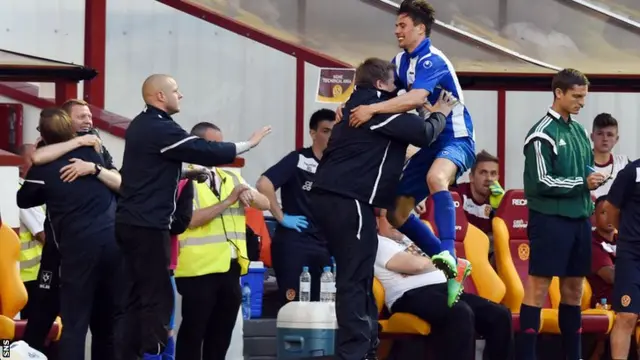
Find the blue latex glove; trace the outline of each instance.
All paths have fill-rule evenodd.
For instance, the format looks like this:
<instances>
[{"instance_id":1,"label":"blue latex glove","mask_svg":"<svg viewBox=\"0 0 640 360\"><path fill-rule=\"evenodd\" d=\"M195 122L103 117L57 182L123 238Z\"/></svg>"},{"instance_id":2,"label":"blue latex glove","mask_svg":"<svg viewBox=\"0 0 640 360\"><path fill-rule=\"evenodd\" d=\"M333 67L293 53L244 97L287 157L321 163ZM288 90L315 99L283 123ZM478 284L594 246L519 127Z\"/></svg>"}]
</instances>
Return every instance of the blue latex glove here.
<instances>
[{"instance_id":1,"label":"blue latex glove","mask_svg":"<svg viewBox=\"0 0 640 360\"><path fill-rule=\"evenodd\" d=\"M284 216L280 224L285 227L300 232L308 227L308 222L305 216L300 216L284 214Z\"/></svg>"}]
</instances>

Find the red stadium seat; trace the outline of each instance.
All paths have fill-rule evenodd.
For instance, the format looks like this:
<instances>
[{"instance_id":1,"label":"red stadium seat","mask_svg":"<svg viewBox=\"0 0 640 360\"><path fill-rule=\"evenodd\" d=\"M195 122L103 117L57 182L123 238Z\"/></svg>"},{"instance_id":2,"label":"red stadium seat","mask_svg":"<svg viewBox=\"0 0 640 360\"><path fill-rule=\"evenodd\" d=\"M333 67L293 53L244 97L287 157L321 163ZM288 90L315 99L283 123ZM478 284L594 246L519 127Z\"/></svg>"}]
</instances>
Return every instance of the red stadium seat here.
<instances>
[{"instance_id":1,"label":"red stadium seat","mask_svg":"<svg viewBox=\"0 0 640 360\"><path fill-rule=\"evenodd\" d=\"M464 211L461 197L455 192L451 192L456 208L456 231L455 248L457 256L467 259L472 265L472 274L464 282L464 292L476 294L482 297L498 303L502 301L506 291L505 285L502 281L489 262L489 237L479 229L468 222ZM429 197L426 202L426 211L421 217L434 231L437 236L437 230L435 226L434 214L435 214L433 201Z\"/></svg>"}]
</instances>

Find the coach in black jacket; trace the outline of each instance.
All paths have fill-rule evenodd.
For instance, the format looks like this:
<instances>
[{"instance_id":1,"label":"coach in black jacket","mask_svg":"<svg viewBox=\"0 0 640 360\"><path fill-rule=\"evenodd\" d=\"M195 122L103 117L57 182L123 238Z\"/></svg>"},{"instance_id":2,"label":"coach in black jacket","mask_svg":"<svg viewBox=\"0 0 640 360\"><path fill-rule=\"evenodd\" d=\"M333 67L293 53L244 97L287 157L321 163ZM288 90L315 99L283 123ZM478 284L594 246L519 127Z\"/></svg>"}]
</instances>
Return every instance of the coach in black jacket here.
<instances>
[{"instance_id":1,"label":"coach in black jacket","mask_svg":"<svg viewBox=\"0 0 640 360\"><path fill-rule=\"evenodd\" d=\"M130 297L125 316L121 360L133 360L145 353L153 355L162 353L167 343L167 331L173 307L173 291L169 276L171 216L175 210L175 196L183 162L207 166L216 166L232 163L236 156L249 150L260 142L271 131L269 126L254 133L248 141L238 143L210 142L196 136L191 136L170 117L179 111L179 103L182 96L174 79L166 75L151 75L143 84L142 93L147 107L130 123L125 136L125 146L121 171L122 181L116 215L116 238L123 251L127 273L131 279Z\"/></svg>"},{"instance_id":2,"label":"coach in black jacket","mask_svg":"<svg viewBox=\"0 0 640 360\"><path fill-rule=\"evenodd\" d=\"M312 211L323 237L327 239L330 251L335 258L338 271L336 312L339 326L336 353L337 359L348 360L374 359L377 345L377 311L372 292L373 278L373 268L378 244L374 208L388 208L393 204L408 145L428 147L444 129L446 117L453 107L454 99L444 92L427 120L408 113L376 115L370 122L358 128L349 126L347 119L351 110L357 106L384 101L394 96L394 65L382 59L368 59L356 69L356 88L343 110L345 120L335 125L327 147L320 162L312 189Z\"/></svg>"}]
</instances>

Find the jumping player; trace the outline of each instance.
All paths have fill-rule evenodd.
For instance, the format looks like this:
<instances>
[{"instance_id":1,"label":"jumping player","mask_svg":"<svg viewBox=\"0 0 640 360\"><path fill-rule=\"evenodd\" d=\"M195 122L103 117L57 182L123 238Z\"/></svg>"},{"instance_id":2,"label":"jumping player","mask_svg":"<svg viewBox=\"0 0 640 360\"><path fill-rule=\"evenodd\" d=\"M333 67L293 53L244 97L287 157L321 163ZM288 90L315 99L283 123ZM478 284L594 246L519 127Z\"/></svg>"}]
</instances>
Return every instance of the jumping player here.
<instances>
[{"instance_id":1,"label":"jumping player","mask_svg":"<svg viewBox=\"0 0 640 360\"><path fill-rule=\"evenodd\" d=\"M446 273L449 280L449 306L454 304L462 290L461 282L471 271L470 265L467 260L461 261L463 278L454 279L458 274L454 250L455 228L455 206L448 188L474 163L475 155L474 131L470 114L464 105L464 97L455 71L450 61L441 51L431 45L430 32L435 19L433 7L424 0L404 0L399 8L395 30L399 45L403 49L392 61L396 66L396 86L408 92L386 101L369 105L360 106L352 110L349 121L352 126L359 126L368 121L376 114L405 112L416 109L421 113L429 113L431 103L435 103L441 91L447 90L460 101L447 118L446 128L429 148L421 149L411 158L404 171L400 183L395 208L389 211L387 217L392 225L407 236L432 258L434 264ZM411 213L415 206L431 194L435 205L435 222L440 239L418 218Z\"/></svg>"}]
</instances>

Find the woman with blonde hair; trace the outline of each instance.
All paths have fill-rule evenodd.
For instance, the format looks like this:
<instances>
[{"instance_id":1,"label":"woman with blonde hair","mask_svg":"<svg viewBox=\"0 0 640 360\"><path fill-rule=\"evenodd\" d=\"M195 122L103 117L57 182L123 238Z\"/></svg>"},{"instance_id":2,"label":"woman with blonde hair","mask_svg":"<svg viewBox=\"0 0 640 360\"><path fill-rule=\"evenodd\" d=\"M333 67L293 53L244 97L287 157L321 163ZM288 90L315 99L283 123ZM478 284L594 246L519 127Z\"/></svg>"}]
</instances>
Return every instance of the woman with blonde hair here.
<instances>
[{"instance_id":1,"label":"woman with blonde hair","mask_svg":"<svg viewBox=\"0 0 640 360\"><path fill-rule=\"evenodd\" d=\"M51 236L47 236L47 242L52 241L57 246L60 256L60 313L64 327L59 349L59 358L84 360L86 332L91 326L92 338L92 359L115 359L114 335L115 321L123 297L118 290L122 277L121 255L115 241L115 218L116 198L114 193L106 184L111 180L119 187L119 179L107 179L111 174L107 171L102 172L103 160L93 147L82 146L47 164L35 165L29 170L24 183L17 195L18 207L25 208L46 204ZM54 144L67 141L77 136L67 112L56 108L42 110L38 129L45 144ZM79 177L70 181L61 177L61 172L71 162L80 160L95 163L94 175Z\"/></svg>"}]
</instances>

